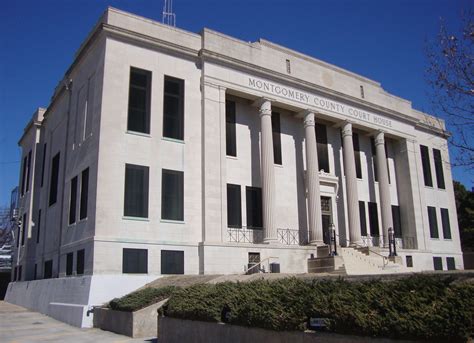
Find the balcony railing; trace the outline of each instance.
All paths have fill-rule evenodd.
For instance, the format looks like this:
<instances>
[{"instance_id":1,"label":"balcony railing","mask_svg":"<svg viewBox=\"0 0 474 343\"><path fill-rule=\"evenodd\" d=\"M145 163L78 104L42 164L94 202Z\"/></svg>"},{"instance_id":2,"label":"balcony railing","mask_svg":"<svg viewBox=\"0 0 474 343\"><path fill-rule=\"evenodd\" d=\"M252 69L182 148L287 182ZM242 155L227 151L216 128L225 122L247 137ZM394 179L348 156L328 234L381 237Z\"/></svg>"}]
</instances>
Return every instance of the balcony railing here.
<instances>
[{"instance_id":1,"label":"balcony railing","mask_svg":"<svg viewBox=\"0 0 474 343\"><path fill-rule=\"evenodd\" d=\"M252 243L254 244L263 243L263 229L259 228L253 228L244 227L240 228L228 228L228 241L235 243ZM307 244L307 239L303 236L299 230L289 229L277 229L277 238L280 243L286 245L303 245Z\"/></svg>"},{"instance_id":2,"label":"balcony railing","mask_svg":"<svg viewBox=\"0 0 474 343\"><path fill-rule=\"evenodd\" d=\"M277 234L278 240L281 244L290 245L303 245L307 244L307 239L305 239L299 230L289 229L277 229Z\"/></svg>"}]
</instances>

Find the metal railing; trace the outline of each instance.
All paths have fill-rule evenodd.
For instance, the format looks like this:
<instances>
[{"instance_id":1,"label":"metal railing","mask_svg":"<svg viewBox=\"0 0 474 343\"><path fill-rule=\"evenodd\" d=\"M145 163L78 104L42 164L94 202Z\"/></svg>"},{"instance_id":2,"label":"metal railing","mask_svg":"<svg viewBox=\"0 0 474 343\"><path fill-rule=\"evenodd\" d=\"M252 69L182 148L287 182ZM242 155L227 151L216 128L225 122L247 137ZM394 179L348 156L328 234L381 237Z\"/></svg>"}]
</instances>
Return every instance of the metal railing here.
<instances>
[{"instance_id":1,"label":"metal railing","mask_svg":"<svg viewBox=\"0 0 474 343\"><path fill-rule=\"evenodd\" d=\"M263 229L258 228L250 228L243 226L240 228L228 228L228 238L229 242L240 243L263 243Z\"/></svg>"},{"instance_id":2,"label":"metal railing","mask_svg":"<svg viewBox=\"0 0 474 343\"><path fill-rule=\"evenodd\" d=\"M367 249L369 252L382 258L382 263L383 261L382 268L383 270L387 264L388 266L389 261L388 257L377 252L371 249L370 248L369 246L365 246L360 244L355 243L351 243L348 239L343 239L345 240L347 245L345 245L349 247L351 246L357 248ZM341 241L341 237L336 233L336 235L339 239L339 243Z\"/></svg>"},{"instance_id":3,"label":"metal railing","mask_svg":"<svg viewBox=\"0 0 474 343\"><path fill-rule=\"evenodd\" d=\"M277 229L277 237L279 242L283 244L290 245L295 245L306 244L306 240L303 236L300 230L288 229L279 229L281 228Z\"/></svg>"},{"instance_id":4,"label":"metal railing","mask_svg":"<svg viewBox=\"0 0 474 343\"><path fill-rule=\"evenodd\" d=\"M256 271L257 269L260 274L260 272L267 273L265 272L270 272L270 261L273 260L277 260L280 258L276 257L268 257L248 268L246 267L248 266L244 266L244 271L245 269L244 275L255 273L258 271ZM267 269L265 269L265 266L267 266Z\"/></svg>"}]
</instances>

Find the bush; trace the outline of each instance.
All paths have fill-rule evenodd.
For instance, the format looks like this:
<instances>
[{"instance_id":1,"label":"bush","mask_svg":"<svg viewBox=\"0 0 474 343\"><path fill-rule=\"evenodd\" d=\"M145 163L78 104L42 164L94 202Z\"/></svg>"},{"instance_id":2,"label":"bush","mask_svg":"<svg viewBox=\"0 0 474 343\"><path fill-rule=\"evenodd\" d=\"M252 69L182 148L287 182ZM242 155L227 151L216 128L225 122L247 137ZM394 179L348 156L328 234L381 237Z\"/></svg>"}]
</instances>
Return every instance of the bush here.
<instances>
[{"instance_id":1,"label":"bush","mask_svg":"<svg viewBox=\"0 0 474 343\"><path fill-rule=\"evenodd\" d=\"M176 318L217 322L221 320L222 311L225 306L231 310L227 321L232 324L275 330L305 330L308 317L327 318L328 331L339 333L391 338L439 340L444 339L464 341L473 333L474 297L474 284L466 282L456 282L450 277L421 275L392 281L373 280L369 281L349 282L342 279L336 280L317 280L307 281L291 278L274 281L259 281L244 283L199 284L183 289L177 289L172 295L163 309L164 315Z\"/></svg>"},{"instance_id":2,"label":"bush","mask_svg":"<svg viewBox=\"0 0 474 343\"><path fill-rule=\"evenodd\" d=\"M169 297L178 287L172 286L166 286L168 287L156 288L146 288L136 291L125 296L121 298L115 298L109 302L109 307L114 310L132 312L143 308L163 300Z\"/></svg>"}]
</instances>

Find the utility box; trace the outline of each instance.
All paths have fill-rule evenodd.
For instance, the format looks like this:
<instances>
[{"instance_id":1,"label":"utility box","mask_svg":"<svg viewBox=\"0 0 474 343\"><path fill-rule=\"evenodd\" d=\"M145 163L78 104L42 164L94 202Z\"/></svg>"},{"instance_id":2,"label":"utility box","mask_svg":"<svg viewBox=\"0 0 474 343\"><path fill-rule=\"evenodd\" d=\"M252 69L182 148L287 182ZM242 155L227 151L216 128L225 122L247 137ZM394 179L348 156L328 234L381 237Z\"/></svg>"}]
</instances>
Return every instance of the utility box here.
<instances>
[{"instance_id":1,"label":"utility box","mask_svg":"<svg viewBox=\"0 0 474 343\"><path fill-rule=\"evenodd\" d=\"M270 263L270 272L273 273L280 273L280 264L278 263Z\"/></svg>"}]
</instances>

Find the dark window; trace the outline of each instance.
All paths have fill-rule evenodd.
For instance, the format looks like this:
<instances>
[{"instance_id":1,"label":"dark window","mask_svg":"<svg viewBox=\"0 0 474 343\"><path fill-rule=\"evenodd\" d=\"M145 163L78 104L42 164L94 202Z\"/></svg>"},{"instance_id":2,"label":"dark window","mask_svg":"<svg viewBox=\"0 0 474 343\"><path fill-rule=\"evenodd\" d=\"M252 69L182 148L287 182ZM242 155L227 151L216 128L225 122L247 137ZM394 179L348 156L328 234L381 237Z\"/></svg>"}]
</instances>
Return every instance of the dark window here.
<instances>
[{"instance_id":1,"label":"dark window","mask_svg":"<svg viewBox=\"0 0 474 343\"><path fill-rule=\"evenodd\" d=\"M436 208L434 207L428 206L428 214L430 233L430 237L433 238L439 238L438 226L436 212Z\"/></svg>"},{"instance_id":2,"label":"dark window","mask_svg":"<svg viewBox=\"0 0 474 343\"><path fill-rule=\"evenodd\" d=\"M77 251L76 271L77 276L78 275L80 275L84 274L85 256L85 248Z\"/></svg>"},{"instance_id":3,"label":"dark window","mask_svg":"<svg viewBox=\"0 0 474 343\"><path fill-rule=\"evenodd\" d=\"M450 270L456 270L455 264L455 260L454 257L447 257L446 259L447 265L447 269Z\"/></svg>"},{"instance_id":4,"label":"dark window","mask_svg":"<svg viewBox=\"0 0 474 343\"><path fill-rule=\"evenodd\" d=\"M21 230L21 226L19 224L17 230L16 244L17 248L19 247L20 243Z\"/></svg>"},{"instance_id":5,"label":"dark window","mask_svg":"<svg viewBox=\"0 0 474 343\"><path fill-rule=\"evenodd\" d=\"M421 156L422 162L423 173L425 186L429 186L432 187L433 185L432 179L430 162L429 153L428 147L424 146L425 145L420 145Z\"/></svg>"},{"instance_id":6,"label":"dark window","mask_svg":"<svg viewBox=\"0 0 474 343\"><path fill-rule=\"evenodd\" d=\"M363 201L359 201L359 210L360 222L361 236L367 236L367 225L366 221L365 202Z\"/></svg>"},{"instance_id":7,"label":"dark window","mask_svg":"<svg viewBox=\"0 0 474 343\"><path fill-rule=\"evenodd\" d=\"M135 249L123 248L123 260L122 273L147 273L148 265L147 256L148 252L147 249Z\"/></svg>"},{"instance_id":8,"label":"dark window","mask_svg":"<svg viewBox=\"0 0 474 343\"><path fill-rule=\"evenodd\" d=\"M446 239L450 239L452 238L451 233L448 209L444 208L441 208L441 214L443 233L443 238Z\"/></svg>"},{"instance_id":9,"label":"dark window","mask_svg":"<svg viewBox=\"0 0 474 343\"><path fill-rule=\"evenodd\" d=\"M354 154L355 160L356 174L357 178L362 179L361 161L360 154L359 136L357 133L353 133L352 137L353 139Z\"/></svg>"},{"instance_id":10,"label":"dark window","mask_svg":"<svg viewBox=\"0 0 474 343\"><path fill-rule=\"evenodd\" d=\"M378 216L377 203L373 202L368 202L369 216L370 232L371 236L379 236L379 229Z\"/></svg>"},{"instance_id":11,"label":"dark window","mask_svg":"<svg viewBox=\"0 0 474 343\"><path fill-rule=\"evenodd\" d=\"M413 257L411 255L407 255L406 258L406 266L412 268L413 266Z\"/></svg>"},{"instance_id":12,"label":"dark window","mask_svg":"<svg viewBox=\"0 0 474 343\"><path fill-rule=\"evenodd\" d=\"M77 176L71 180L70 194L69 211L69 224L72 224L76 222L76 213L77 193Z\"/></svg>"},{"instance_id":13,"label":"dark window","mask_svg":"<svg viewBox=\"0 0 474 343\"><path fill-rule=\"evenodd\" d=\"M73 269L73 253L71 252L66 255L66 275L68 276L72 275Z\"/></svg>"},{"instance_id":14,"label":"dark window","mask_svg":"<svg viewBox=\"0 0 474 343\"><path fill-rule=\"evenodd\" d=\"M317 145L318 161L318 170L324 170L324 172L329 173L330 169L329 168L328 145L327 136L327 129L325 125L321 124L315 124L315 129Z\"/></svg>"},{"instance_id":15,"label":"dark window","mask_svg":"<svg viewBox=\"0 0 474 343\"><path fill-rule=\"evenodd\" d=\"M89 177L89 168L86 168L86 169L82 171L81 178L81 184L80 205L80 218L81 220L87 218L88 210L88 199Z\"/></svg>"},{"instance_id":16,"label":"dark window","mask_svg":"<svg viewBox=\"0 0 474 343\"><path fill-rule=\"evenodd\" d=\"M29 191L30 181L31 166L32 160L31 162L32 156L32 151L30 150L28 154L27 170L26 183L26 192L28 192Z\"/></svg>"},{"instance_id":17,"label":"dark window","mask_svg":"<svg viewBox=\"0 0 474 343\"><path fill-rule=\"evenodd\" d=\"M242 218L241 207L241 189L240 185L227 184L227 211L228 227L235 228L242 228L242 221L241 216Z\"/></svg>"},{"instance_id":18,"label":"dark window","mask_svg":"<svg viewBox=\"0 0 474 343\"><path fill-rule=\"evenodd\" d=\"M49 196L49 206L50 206L56 203L57 199L58 188L59 174L60 153L58 152L53 158L52 162L51 171L50 187Z\"/></svg>"},{"instance_id":19,"label":"dark window","mask_svg":"<svg viewBox=\"0 0 474 343\"><path fill-rule=\"evenodd\" d=\"M25 237L27 229L27 216L25 212L23 215L22 224L21 241L21 245L23 246L25 242Z\"/></svg>"},{"instance_id":20,"label":"dark window","mask_svg":"<svg viewBox=\"0 0 474 343\"><path fill-rule=\"evenodd\" d=\"M161 208L162 212L162 219L175 220L181 221L184 220L184 195L183 184L184 174L182 171L178 171L163 169L162 172L162 204Z\"/></svg>"},{"instance_id":21,"label":"dark window","mask_svg":"<svg viewBox=\"0 0 474 343\"><path fill-rule=\"evenodd\" d=\"M395 237L400 238L402 237L401 220L400 206L392 205L392 216L394 233Z\"/></svg>"},{"instance_id":22,"label":"dark window","mask_svg":"<svg viewBox=\"0 0 474 343\"><path fill-rule=\"evenodd\" d=\"M377 167L376 154L375 139L373 138L370 139L371 143L372 160L374 179L374 181L378 181L378 171Z\"/></svg>"},{"instance_id":23,"label":"dark window","mask_svg":"<svg viewBox=\"0 0 474 343\"><path fill-rule=\"evenodd\" d=\"M41 225L41 216L42 212L41 209L39 209L38 214L37 231L36 243L38 244L40 239Z\"/></svg>"},{"instance_id":24,"label":"dark window","mask_svg":"<svg viewBox=\"0 0 474 343\"><path fill-rule=\"evenodd\" d=\"M280 165L282 164L281 137L280 113L272 112L271 121L272 123L273 141L274 163Z\"/></svg>"},{"instance_id":25,"label":"dark window","mask_svg":"<svg viewBox=\"0 0 474 343\"><path fill-rule=\"evenodd\" d=\"M145 166L141 166L129 164L126 164L125 177L125 191L124 212L124 216L148 218L148 203L149 181L149 168Z\"/></svg>"},{"instance_id":26,"label":"dark window","mask_svg":"<svg viewBox=\"0 0 474 343\"><path fill-rule=\"evenodd\" d=\"M179 79L167 76L165 76L164 81L163 125L163 136L180 140L184 140L184 80Z\"/></svg>"},{"instance_id":27,"label":"dark window","mask_svg":"<svg viewBox=\"0 0 474 343\"><path fill-rule=\"evenodd\" d=\"M131 67L130 72L129 99L128 108L128 117L127 130L149 134L150 132L150 110L151 88L151 73L152 72Z\"/></svg>"},{"instance_id":28,"label":"dark window","mask_svg":"<svg viewBox=\"0 0 474 343\"><path fill-rule=\"evenodd\" d=\"M443 270L442 259L441 257L433 257L434 270Z\"/></svg>"},{"instance_id":29,"label":"dark window","mask_svg":"<svg viewBox=\"0 0 474 343\"><path fill-rule=\"evenodd\" d=\"M27 156L25 156L23 160L22 172L21 187L21 196L23 196L25 192L25 188L27 168Z\"/></svg>"},{"instance_id":30,"label":"dark window","mask_svg":"<svg viewBox=\"0 0 474 343\"><path fill-rule=\"evenodd\" d=\"M52 278L52 273L53 261L51 260L47 260L49 261L45 261L44 266L44 274L43 278L46 279Z\"/></svg>"},{"instance_id":31,"label":"dark window","mask_svg":"<svg viewBox=\"0 0 474 343\"><path fill-rule=\"evenodd\" d=\"M43 187L44 180L45 164L46 158L47 144L45 143L43 147L42 165L41 170L41 187Z\"/></svg>"},{"instance_id":32,"label":"dark window","mask_svg":"<svg viewBox=\"0 0 474 343\"><path fill-rule=\"evenodd\" d=\"M18 275L18 268L16 267L15 266L14 271L13 280L16 281L17 281Z\"/></svg>"},{"instance_id":33,"label":"dark window","mask_svg":"<svg viewBox=\"0 0 474 343\"><path fill-rule=\"evenodd\" d=\"M162 250L161 253L161 274L184 274L184 252L180 251Z\"/></svg>"},{"instance_id":34,"label":"dark window","mask_svg":"<svg viewBox=\"0 0 474 343\"><path fill-rule=\"evenodd\" d=\"M226 100L226 155L231 156L237 156L236 147L236 105L234 101Z\"/></svg>"},{"instance_id":35,"label":"dark window","mask_svg":"<svg viewBox=\"0 0 474 343\"><path fill-rule=\"evenodd\" d=\"M438 188L443 189L445 189L445 183L443 170L443 166L441 154L440 150L436 149L433 149L435 168L436 175Z\"/></svg>"},{"instance_id":36,"label":"dark window","mask_svg":"<svg viewBox=\"0 0 474 343\"><path fill-rule=\"evenodd\" d=\"M18 271L18 280L21 281L22 279L22 265L20 265Z\"/></svg>"},{"instance_id":37,"label":"dark window","mask_svg":"<svg viewBox=\"0 0 474 343\"><path fill-rule=\"evenodd\" d=\"M33 279L36 280L37 278L37 264L35 264L34 267L34 275Z\"/></svg>"},{"instance_id":38,"label":"dark window","mask_svg":"<svg viewBox=\"0 0 474 343\"><path fill-rule=\"evenodd\" d=\"M246 187L246 205L247 227L250 228L258 228L258 229L263 227L262 210L262 197L261 188L253 187Z\"/></svg>"}]
</instances>

